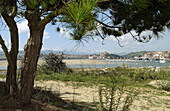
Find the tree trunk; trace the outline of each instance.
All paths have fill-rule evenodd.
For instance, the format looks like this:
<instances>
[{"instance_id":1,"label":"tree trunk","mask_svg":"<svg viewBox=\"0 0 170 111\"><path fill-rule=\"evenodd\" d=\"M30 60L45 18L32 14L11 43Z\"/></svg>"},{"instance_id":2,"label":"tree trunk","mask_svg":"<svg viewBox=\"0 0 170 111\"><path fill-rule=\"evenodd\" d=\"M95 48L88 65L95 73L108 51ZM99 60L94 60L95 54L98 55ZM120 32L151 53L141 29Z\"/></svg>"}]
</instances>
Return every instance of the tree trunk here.
<instances>
[{"instance_id":1,"label":"tree trunk","mask_svg":"<svg viewBox=\"0 0 170 111\"><path fill-rule=\"evenodd\" d=\"M10 94L10 96L15 96L16 94L17 89L16 78L17 64L17 60L18 50L19 44L18 29L16 23L14 19L15 18L10 16L6 13L8 12L3 12L2 15L9 28L10 32L11 42L11 48L9 54L6 50L5 54L7 58L8 62L7 74L6 81L6 93L7 95Z\"/></svg>"},{"instance_id":2,"label":"tree trunk","mask_svg":"<svg viewBox=\"0 0 170 111\"><path fill-rule=\"evenodd\" d=\"M44 27L42 27L38 26L38 21L35 20L34 22L28 24L30 29L30 37L27 42L27 43L24 48L24 57L22 62L21 73L21 78L19 86L19 97L21 104L21 105L25 105L29 103L31 98L33 86L34 84L34 79L37 67L38 57L39 59L40 52L42 45L42 41L43 37Z\"/></svg>"},{"instance_id":3,"label":"tree trunk","mask_svg":"<svg viewBox=\"0 0 170 111\"><path fill-rule=\"evenodd\" d=\"M16 96L17 92L17 85L16 81L17 67L17 59L18 51L18 47L16 48L11 45L11 50L9 54L9 55L11 59L11 63L8 63L7 73L6 82L6 94L10 94L12 96ZM18 45L18 39L15 39L15 38L19 38L18 37L18 31L14 32L11 33L11 34L13 38L11 38L11 44L14 44L14 41L13 40L17 41L17 43ZM14 38L14 37L14 34L13 33L16 33L17 37Z\"/></svg>"},{"instance_id":4,"label":"tree trunk","mask_svg":"<svg viewBox=\"0 0 170 111\"><path fill-rule=\"evenodd\" d=\"M17 91L16 77L16 71L17 69L12 67L11 65L8 65L7 71L6 84L6 89L5 93L8 95L9 94L11 96L15 96Z\"/></svg>"}]
</instances>

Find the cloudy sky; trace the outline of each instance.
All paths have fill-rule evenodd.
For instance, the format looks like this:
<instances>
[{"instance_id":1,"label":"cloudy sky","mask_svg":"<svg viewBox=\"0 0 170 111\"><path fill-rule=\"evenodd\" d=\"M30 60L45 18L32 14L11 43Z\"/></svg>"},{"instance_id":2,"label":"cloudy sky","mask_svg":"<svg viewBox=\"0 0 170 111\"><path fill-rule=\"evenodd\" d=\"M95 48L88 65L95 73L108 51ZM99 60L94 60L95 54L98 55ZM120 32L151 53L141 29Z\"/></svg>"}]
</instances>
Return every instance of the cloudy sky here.
<instances>
[{"instance_id":1,"label":"cloudy sky","mask_svg":"<svg viewBox=\"0 0 170 111\"><path fill-rule=\"evenodd\" d=\"M114 53L118 54L125 53L141 51L166 51L170 50L170 29L168 32L168 30L164 33L162 38L156 39L158 38L153 38L150 42L146 43L140 43L134 40L130 34L123 35L120 40L120 44L124 47L120 47L118 44L118 41L112 36L108 37L104 42L104 46L102 43L102 39L101 41L100 37L96 37L93 39L87 39L88 41L88 43L84 41L82 45L80 42L80 44L75 41L71 40L70 35L69 37L69 32L63 31L61 30L59 34L56 30L56 26L49 24L46 27L44 34L43 46L43 50L65 51L69 51L81 53L97 53L106 51L110 53ZM20 50L23 50L24 45L26 42L29 36L29 32L27 24L28 22L24 20L22 21L21 21L17 24L19 29L20 39L20 45L19 43ZM6 42L6 44L10 49L10 44L9 33L8 29L6 29L1 31L0 30L0 35L1 33L3 37Z\"/></svg>"}]
</instances>

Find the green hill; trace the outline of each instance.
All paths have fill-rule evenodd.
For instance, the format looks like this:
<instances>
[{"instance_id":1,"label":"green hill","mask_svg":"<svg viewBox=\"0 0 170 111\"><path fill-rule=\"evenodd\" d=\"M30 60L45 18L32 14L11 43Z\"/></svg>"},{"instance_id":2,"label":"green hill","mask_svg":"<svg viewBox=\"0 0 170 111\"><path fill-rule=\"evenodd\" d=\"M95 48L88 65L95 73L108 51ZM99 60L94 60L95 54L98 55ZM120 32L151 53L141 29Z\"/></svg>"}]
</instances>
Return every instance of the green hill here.
<instances>
[{"instance_id":1,"label":"green hill","mask_svg":"<svg viewBox=\"0 0 170 111\"><path fill-rule=\"evenodd\" d=\"M128 58L134 58L135 56L139 56L139 57L145 54L145 53L152 52L154 51L141 51L139 52L132 52L128 54L123 56L123 57Z\"/></svg>"}]
</instances>

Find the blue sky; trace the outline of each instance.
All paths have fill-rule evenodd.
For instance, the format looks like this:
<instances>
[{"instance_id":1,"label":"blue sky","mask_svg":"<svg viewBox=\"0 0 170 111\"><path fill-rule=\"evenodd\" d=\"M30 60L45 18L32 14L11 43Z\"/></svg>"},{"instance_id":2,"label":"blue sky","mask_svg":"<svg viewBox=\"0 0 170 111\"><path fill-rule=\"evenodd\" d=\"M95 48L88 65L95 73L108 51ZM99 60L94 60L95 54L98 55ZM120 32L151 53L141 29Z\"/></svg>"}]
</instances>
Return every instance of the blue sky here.
<instances>
[{"instance_id":1,"label":"blue sky","mask_svg":"<svg viewBox=\"0 0 170 111\"><path fill-rule=\"evenodd\" d=\"M70 51L80 53L85 53L89 54L94 53L98 53L106 51L110 53L114 53L116 54L133 52L142 51L170 51L170 30L165 32L162 38L156 39L158 38L153 38L150 42L146 43L140 43L134 40L133 39L130 34L123 35L120 40L120 44L124 46L125 47L121 47L118 45L118 41L113 37L112 36L108 37L107 38L104 42L105 45L102 45L102 39L101 41L100 37L94 37L94 39L88 39L88 43L84 41L84 46L83 44L79 44L75 41L71 40L71 39L68 32L60 30L62 31L59 34L56 30L56 27L58 26L49 24L46 27L44 34L43 45L42 49L45 50L64 51ZM20 38L20 42L19 46L20 50L23 50L23 48L28 38L29 34L29 32L26 20L22 20L17 24L19 29ZM10 48L9 37L9 33L8 29L7 29L0 31L0 33L6 42L6 46L7 44L9 49Z\"/></svg>"}]
</instances>

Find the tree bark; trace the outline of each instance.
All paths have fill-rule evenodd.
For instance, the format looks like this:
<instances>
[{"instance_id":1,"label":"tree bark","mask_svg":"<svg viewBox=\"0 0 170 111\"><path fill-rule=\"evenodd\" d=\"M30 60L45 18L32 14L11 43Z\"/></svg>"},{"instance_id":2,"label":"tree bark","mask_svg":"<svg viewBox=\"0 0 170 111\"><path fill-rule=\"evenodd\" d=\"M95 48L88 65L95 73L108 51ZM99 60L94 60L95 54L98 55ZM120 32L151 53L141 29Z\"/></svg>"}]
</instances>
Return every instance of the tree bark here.
<instances>
[{"instance_id":1,"label":"tree bark","mask_svg":"<svg viewBox=\"0 0 170 111\"><path fill-rule=\"evenodd\" d=\"M21 73L21 79L19 85L19 98L21 105L25 105L29 103L31 98L33 86L34 84L34 79L37 67L38 57L39 59L40 52L42 45L43 34L45 26L40 27L38 24L39 22L39 20L35 19L36 20L32 20L32 22L29 22L30 33L30 37L27 42L27 43L24 48L24 57L22 62Z\"/></svg>"},{"instance_id":2,"label":"tree bark","mask_svg":"<svg viewBox=\"0 0 170 111\"><path fill-rule=\"evenodd\" d=\"M17 63L18 47L18 40L19 42L18 37L18 30L16 25L14 29L14 26L13 29L10 29L14 31L10 31L11 33L11 49L9 53L9 55L12 61L12 64L8 63L7 73L6 84L6 94L10 94L11 96L15 96L17 92L17 85L16 81L17 67Z\"/></svg>"},{"instance_id":3,"label":"tree bark","mask_svg":"<svg viewBox=\"0 0 170 111\"><path fill-rule=\"evenodd\" d=\"M10 32L11 42L11 48L9 53L5 52L8 54L8 59L7 57L8 63L7 73L6 82L6 93L7 95L10 94L10 96L15 96L17 91L16 76L17 72L16 74L17 68L17 60L18 50L19 44L18 29L16 23L14 19L15 18L10 16L5 12L3 12L2 15L9 28Z\"/></svg>"}]
</instances>

